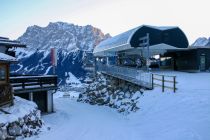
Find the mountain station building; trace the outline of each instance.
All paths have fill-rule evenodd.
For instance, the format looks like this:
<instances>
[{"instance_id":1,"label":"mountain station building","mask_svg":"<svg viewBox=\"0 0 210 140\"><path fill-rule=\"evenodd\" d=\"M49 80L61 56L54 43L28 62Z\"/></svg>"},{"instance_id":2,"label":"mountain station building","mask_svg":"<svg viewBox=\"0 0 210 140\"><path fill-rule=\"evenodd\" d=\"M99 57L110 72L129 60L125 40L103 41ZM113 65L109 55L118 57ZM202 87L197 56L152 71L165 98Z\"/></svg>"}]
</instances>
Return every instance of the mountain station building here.
<instances>
[{"instance_id":1,"label":"mountain station building","mask_svg":"<svg viewBox=\"0 0 210 140\"><path fill-rule=\"evenodd\" d=\"M139 75L137 70L141 70L141 74L145 71L158 71L162 70L181 71L193 72L208 71L210 70L210 48L198 47L189 47L188 39L183 31L178 27L172 27L164 26L158 27L156 26L142 25L113 37L105 40L95 47L93 53L96 59L96 70L101 71L107 74L117 77L126 77L122 79L126 79L132 82ZM146 76L144 76L139 79L141 79Z\"/></svg>"}]
</instances>

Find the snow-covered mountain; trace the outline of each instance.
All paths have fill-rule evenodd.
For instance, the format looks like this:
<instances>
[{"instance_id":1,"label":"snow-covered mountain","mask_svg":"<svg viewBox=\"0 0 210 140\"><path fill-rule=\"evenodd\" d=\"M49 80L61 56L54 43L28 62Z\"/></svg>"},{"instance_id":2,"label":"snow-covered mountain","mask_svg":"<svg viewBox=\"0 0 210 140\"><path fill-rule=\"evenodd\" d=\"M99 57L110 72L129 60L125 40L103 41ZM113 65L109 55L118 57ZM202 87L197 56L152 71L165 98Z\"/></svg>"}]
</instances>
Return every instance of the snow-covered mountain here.
<instances>
[{"instance_id":1,"label":"snow-covered mountain","mask_svg":"<svg viewBox=\"0 0 210 140\"><path fill-rule=\"evenodd\" d=\"M26 49L17 49L16 54L19 60L19 64L12 66L13 73L18 74L52 74L52 67L50 63L50 48L56 48L58 55L58 65L56 71L61 83L64 84L66 80L72 74L65 74L70 72L78 78L83 78L86 72L82 67L84 55L86 51L92 51L95 46L101 41L109 37L109 34L103 34L101 30L94 27L90 25L84 26L80 26L72 24L61 22L57 22L53 23L49 23L49 25L45 27L40 27L35 25L28 27L26 31L22 36L17 39L28 46Z\"/></svg>"},{"instance_id":2,"label":"snow-covered mountain","mask_svg":"<svg viewBox=\"0 0 210 140\"><path fill-rule=\"evenodd\" d=\"M210 45L210 36L209 39L205 37L201 37L197 39L191 46L196 46L209 47Z\"/></svg>"}]
</instances>

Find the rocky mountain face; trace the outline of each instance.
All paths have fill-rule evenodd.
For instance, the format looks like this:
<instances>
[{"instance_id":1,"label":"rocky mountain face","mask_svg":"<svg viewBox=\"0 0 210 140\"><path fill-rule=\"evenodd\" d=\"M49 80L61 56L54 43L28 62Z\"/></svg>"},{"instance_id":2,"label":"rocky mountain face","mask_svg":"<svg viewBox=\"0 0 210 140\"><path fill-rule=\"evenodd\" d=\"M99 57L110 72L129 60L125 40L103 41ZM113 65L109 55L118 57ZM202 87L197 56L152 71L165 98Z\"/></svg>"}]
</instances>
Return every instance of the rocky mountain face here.
<instances>
[{"instance_id":1,"label":"rocky mountain face","mask_svg":"<svg viewBox=\"0 0 210 140\"><path fill-rule=\"evenodd\" d=\"M201 37L197 39L191 46L200 46L209 47L210 45L210 36L209 38L203 37Z\"/></svg>"},{"instance_id":2,"label":"rocky mountain face","mask_svg":"<svg viewBox=\"0 0 210 140\"><path fill-rule=\"evenodd\" d=\"M86 72L83 68L84 55L88 52L93 50L94 47L101 41L109 37L109 34L103 34L101 30L94 27L90 25L84 26L80 26L72 24L61 22L54 22L56 23L51 23L46 27L40 27L35 25L27 28L26 32L22 36L17 39L28 46L24 49L17 49L16 54L19 60L18 64L12 66L12 70L14 74L52 74L53 69L51 65L50 54L50 48L56 48L57 52L58 60L58 65L56 69L56 72L60 80L59 79L60 84L65 84L65 80L72 74L78 78L84 78Z\"/></svg>"}]
</instances>

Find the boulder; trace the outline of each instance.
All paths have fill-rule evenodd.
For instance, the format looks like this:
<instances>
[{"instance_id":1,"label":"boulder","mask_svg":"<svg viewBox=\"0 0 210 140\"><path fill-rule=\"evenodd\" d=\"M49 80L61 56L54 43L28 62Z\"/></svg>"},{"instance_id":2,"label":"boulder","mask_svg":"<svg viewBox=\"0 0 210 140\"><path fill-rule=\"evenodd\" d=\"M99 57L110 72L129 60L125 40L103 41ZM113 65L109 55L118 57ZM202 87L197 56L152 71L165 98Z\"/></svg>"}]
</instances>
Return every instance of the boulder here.
<instances>
[{"instance_id":1,"label":"boulder","mask_svg":"<svg viewBox=\"0 0 210 140\"><path fill-rule=\"evenodd\" d=\"M11 136L21 136L22 134L22 128L15 123L12 123L8 128L8 134Z\"/></svg>"}]
</instances>

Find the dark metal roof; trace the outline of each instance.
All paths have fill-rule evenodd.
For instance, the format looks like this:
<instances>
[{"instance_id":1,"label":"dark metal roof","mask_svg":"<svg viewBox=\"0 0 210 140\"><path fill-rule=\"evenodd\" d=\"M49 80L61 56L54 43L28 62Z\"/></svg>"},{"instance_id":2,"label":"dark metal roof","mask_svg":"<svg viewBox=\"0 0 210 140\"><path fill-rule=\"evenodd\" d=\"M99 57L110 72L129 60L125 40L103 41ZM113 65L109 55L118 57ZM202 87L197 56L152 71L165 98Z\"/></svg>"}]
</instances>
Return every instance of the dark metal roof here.
<instances>
[{"instance_id":1,"label":"dark metal roof","mask_svg":"<svg viewBox=\"0 0 210 140\"><path fill-rule=\"evenodd\" d=\"M161 44L165 44L178 48L187 48L188 46L188 42L187 38L183 32L179 27L163 26L158 27L156 26L143 25L138 27L137 27L125 32L111 38L107 39L103 41L98 45L96 47L94 50L94 53L113 50L115 51L119 51L128 49L132 49L134 47L140 47L139 44L140 44L139 39L139 38L143 37L148 33L149 33L150 41L150 46L155 45Z\"/></svg>"},{"instance_id":2,"label":"dark metal roof","mask_svg":"<svg viewBox=\"0 0 210 140\"><path fill-rule=\"evenodd\" d=\"M0 46L13 47L24 47L25 49L26 45L24 44L23 44L19 41L13 40L9 40L9 38L4 37L0 37Z\"/></svg>"}]
</instances>

